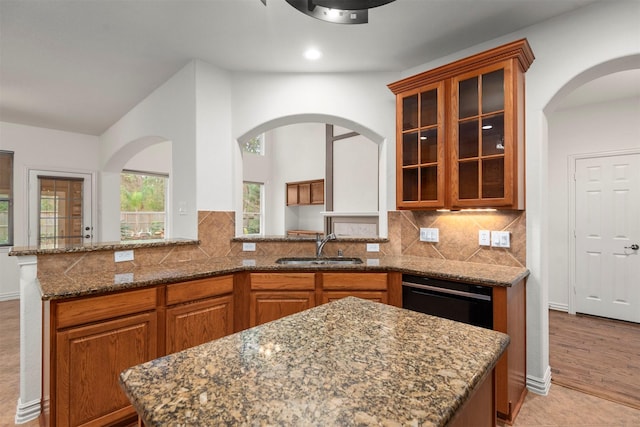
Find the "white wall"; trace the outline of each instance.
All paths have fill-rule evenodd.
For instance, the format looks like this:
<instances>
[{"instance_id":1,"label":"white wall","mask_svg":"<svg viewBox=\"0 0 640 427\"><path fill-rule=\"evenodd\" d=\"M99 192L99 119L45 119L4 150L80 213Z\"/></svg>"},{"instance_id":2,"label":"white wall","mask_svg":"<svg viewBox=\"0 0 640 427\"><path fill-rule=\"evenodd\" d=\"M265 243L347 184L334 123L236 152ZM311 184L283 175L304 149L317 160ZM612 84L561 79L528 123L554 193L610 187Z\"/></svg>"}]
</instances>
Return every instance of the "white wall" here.
<instances>
[{"instance_id":1,"label":"white wall","mask_svg":"<svg viewBox=\"0 0 640 427\"><path fill-rule=\"evenodd\" d=\"M102 241L119 240L119 174L125 164L133 155L155 143L171 141L172 155L172 167L170 180L167 237L197 238L196 167L196 96L195 61L192 61L151 94L105 132L100 139L101 178L100 187L100 235Z\"/></svg>"},{"instance_id":2,"label":"white wall","mask_svg":"<svg viewBox=\"0 0 640 427\"><path fill-rule=\"evenodd\" d=\"M554 111L548 116L549 140L549 182L554 184L549 186L549 206L553 206L549 219L549 302L551 306L567 310L569 301L569 240L573 232L569 228L569 188L571 179L568 168L569 156L590 153L598 153L635 148L640 150L640 98L634 97Z\"/></svg>"},{"instance_id":3,"label":"white wall","mask_svg":"<svg viewBox=\"0 0 640 427\"><path fill-rule=\"evenodd\" d=\"M333 211L342 213L353 212L378 212L378 183L379 179L378 162L378 145L359 134L358 136L339 140L333 143L333 169L334 185L333 192L334 200Z\"/></svg>"},{"instance_id":4,"label":"white wall","mask_svg":"<svg viewBox=\"0 0 640 427\"><path fill-rule=\"evenodd\" d=\"M171 148L171 141L165 141L150 146L136 154L127 161L123 168L129 170L161 174L170 174L171 168L171 159L172 155Z\"/></svg>"},{"instance_id":5,"label":"white wall","mask_svg":"<svg viewBox=\"0 0 640 427\"><path fill-rule=\"evenodd\" d=\"M237 142L231 138L231 126L232 120L231 107L231 90L229 73L203 61L195 61L196 69L196 118L195 116L197 154L195 167L197 176L196 182L197 194L196 201L198 210L235 211L236 196L231 190L230 182L235 172L232 152L238 149ZM239 194L240 201L240 206L242 201Z\"/></svg>"},{"instance_id":6,"label":"white wall","mask_svg":"<svg viewBox=\"0 0 640 427\"><path fill-rule=\"evenodd\" d=\"M281 126L267 133L267 149L271 163L271 174L270 181L265 189L269 207L267 211L268 219L268 234L283 235L290 229L323 230L323 218L319 213L324 210L324 206L293 206L286 207L286 182L292 182L319 179L325 179L325 159L326 155L325 144L325 123L301 123L296 125Z\"/></svg>"},{"instance_id":7,"label":"white wall","mask_svg":"<svg viewBox=\"0 0 640 427\"><path fill-rule=\"evenodd\" d=\"M14 151L14 247L28 246L27 187L28 170L32 169L89 173L96 173L99 168L98 154L99 138L95 136L73 133L4 122L0 122L0 150ZM0 249L0 300L18 298L19 280L16 261L15 257L7 257L8 249Z\"/></svg>"}]
</instances>

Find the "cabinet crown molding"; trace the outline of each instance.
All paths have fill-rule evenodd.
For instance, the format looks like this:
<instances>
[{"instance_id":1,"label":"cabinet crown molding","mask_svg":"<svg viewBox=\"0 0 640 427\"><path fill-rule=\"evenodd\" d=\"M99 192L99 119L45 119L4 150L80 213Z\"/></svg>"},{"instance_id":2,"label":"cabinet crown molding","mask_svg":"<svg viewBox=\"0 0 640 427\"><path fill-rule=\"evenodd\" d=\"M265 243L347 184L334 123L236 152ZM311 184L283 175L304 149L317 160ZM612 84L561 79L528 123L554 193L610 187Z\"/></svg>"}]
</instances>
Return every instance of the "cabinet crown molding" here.
<instances>
[{"instance_id":1,"label":"cabinet crown molding","mask_svg":"<svg viewBox=\"0 0 640 427\"><path fill-rule=\"evenodd\" d=\"M419 87L456 76L500 61L515 59L517 62L522 72L526 72L535 59L533 52L526 38L524 38L477 54L406 78L387 85L390 90L395 94L418 88Z\"/></svg>"}]
</instances>

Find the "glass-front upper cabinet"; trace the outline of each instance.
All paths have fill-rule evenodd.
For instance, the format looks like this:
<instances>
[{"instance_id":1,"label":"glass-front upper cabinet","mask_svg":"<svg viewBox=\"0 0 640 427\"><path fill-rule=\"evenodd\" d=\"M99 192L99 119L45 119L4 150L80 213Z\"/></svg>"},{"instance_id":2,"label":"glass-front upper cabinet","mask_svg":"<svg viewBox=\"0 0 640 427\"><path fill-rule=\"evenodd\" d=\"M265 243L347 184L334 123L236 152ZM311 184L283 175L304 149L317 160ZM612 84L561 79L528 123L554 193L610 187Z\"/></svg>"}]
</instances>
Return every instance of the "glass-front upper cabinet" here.
<instances>
[{"instance_id":1,"label":"glass-front upper cabinet","mask_svg":"<svg viewBox=\"0 0 640 427\"><path fill-rule=\"evenodd\" d=\"M510 75L509 64L499 64L497 69L490 68L481 72L461 76L453 79L453 99L458 101L453 105L453 124L452 128L453 152L453 175L458 177L457 184L452 190L452 203L455 207L471 204L475 207L485 204L499 206L505 204L503 200L510 195L505 182L510 182L511 176L506 174L510 169L505 167L505 162L513 150L513 135L505 128L505 72Z\"/></svg>"},{"instance_id":2,"label":"glass-front upper cabinet","mask_svg":"<svg viewBox=\"0 0 640 427\"><path fill-rule=\"evenodd\" d=\"M397 99L398 105L397 142L397 197L396 203L399 208L438 207L444 207L445 183L444 179L445 161L444 138L444 82L426 86L405 94Z\"/></svg>"},{"instance_id":3,"label":"glass-front upper cabinet","mask_svg":"<svg viewBox=\"0 0 640 427\"><path fill-rule=\"evenodd\" d=\"M522 39L387 85L396 96L397 140L397 209L442 208L458 209L482 208L524 209L524 74L535 58L526 39Z\"/></svg>"}]
</instances>

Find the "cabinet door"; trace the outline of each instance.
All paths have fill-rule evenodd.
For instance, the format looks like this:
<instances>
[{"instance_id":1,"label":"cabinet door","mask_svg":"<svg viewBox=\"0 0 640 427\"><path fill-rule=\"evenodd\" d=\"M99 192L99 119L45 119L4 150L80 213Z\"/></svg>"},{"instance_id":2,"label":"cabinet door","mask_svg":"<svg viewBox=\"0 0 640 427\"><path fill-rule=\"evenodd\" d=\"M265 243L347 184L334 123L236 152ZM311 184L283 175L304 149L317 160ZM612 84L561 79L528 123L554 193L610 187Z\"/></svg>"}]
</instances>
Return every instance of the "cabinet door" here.
<instances>
[{"instance_id":1,"label":"cabinet door","mask_svg":"<svg viewBox=\"0 0 640 427\"><path fill-rule=\"evenodd\" d=\"M309 182L305 182L303 183L299 183L298 186L298 204L303 205L309 205L311 202L311 183Z\"/></svg>"},{"instance_id":2,"label":"cabinet door","mask_svg":"<svg viewBox=\"0 0 640 427\"><path fill-rule=\"evenodd\" d=\"M56 426L105 425L136 416L132 406L119 385L119 375L124 369L157 358L157 319L155 311L74 328L56 334L57 360L55 383L56 394L53 398Z\"/></svg>"},{"instance_id":3,"label":"cabinet door","mask_svg":"<svg viewBox=\"0 0 640 427\"><path fill-rule=\"evenodd\" d=\"M315 293L312 291L255 291L251 293L250 306L250 327L255 326L306 310L315 306Z\"/></svg>"},{"instance_id":4,"label":"cabinet door","mask_svg":"<svg viewBox=\"0 0 640 427\"><path fill-rule=\"evenodd\" d=\"M287 205L291 205L291 206L300 204L299 203L298 192L298 184L287 184Z\"/></svg>"},{"instance_id":5,"label":"cabinet door","mask_svg":"<svg viewBox=\"0 0 640 427\"><path fill-rule=\"evenodd\" d=\"M518 121L514 107L517 103L517 75L511 59L452 79L452 125L451 129L452 141L452 183L451 187L453 207L514 207L515 197L514 183L517 179L516 157L519 150Z\"/></svg>"},{"instance_id":6,"label":"cabinet door","mask_svg":"<svg viewBox=\"0 0 640 427\"><path fill-rule=\"evenodd\" d=\"M323 298L322 302L323 304L351 296L372 301L386 304L388 303L387 292L381 291L324 291L322 297Z\"/></svg>"},{"instance_id":7,"label":"cabinet door","mask_svg":"<svg viewBox=\"0 0 640 427\"><path fill-rule=\"evenodd\" d=\"M223 296L168 308L166 312L166 354L177 352L233 333L233 300L231 296Z\"/></svg>"},{"instance_id":8,"label":"cabinet door","mask_svg":"<svg viewBox=\"0 0 640 427\"><path fill-rule=\"evenodd\" d=\"M445 107L444 100L445 82L440 82L397 95L397 138L396 147L397 175L396 204L399 209L405 209L425 207L445 207L445 141L444 137Z\"/></svg>"},{"instance_id":9,"label":"cabinet door","mask_svg":"<svg viewBox=\"0 0 640 427\"><path fill-rule=\"evenodd\" d=\"M311 204L324 204L324 179L319 181L315 181L311 182Z\"/></svg>"}]
</instances>

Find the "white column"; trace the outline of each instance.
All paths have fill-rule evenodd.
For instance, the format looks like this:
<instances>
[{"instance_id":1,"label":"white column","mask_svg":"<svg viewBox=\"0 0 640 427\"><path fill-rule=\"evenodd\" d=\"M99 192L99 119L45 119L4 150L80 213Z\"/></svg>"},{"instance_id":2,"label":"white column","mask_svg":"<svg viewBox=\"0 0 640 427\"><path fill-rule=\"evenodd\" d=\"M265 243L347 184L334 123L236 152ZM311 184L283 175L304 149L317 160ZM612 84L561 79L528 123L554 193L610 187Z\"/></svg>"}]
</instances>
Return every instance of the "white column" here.
<instances>
[{"instance_id":1,"label":"white column","mask_svg":"<svg viewBox=\"0 0 640 427\"><path fill-rule=\"evenodd\" d=\"M37 278L37 256L18 256L20 283L20 391L15 418L15 424L21 424L37 418L41 411L42 389L42 303L40 290Z\"/></svg>"}]
</instances>

